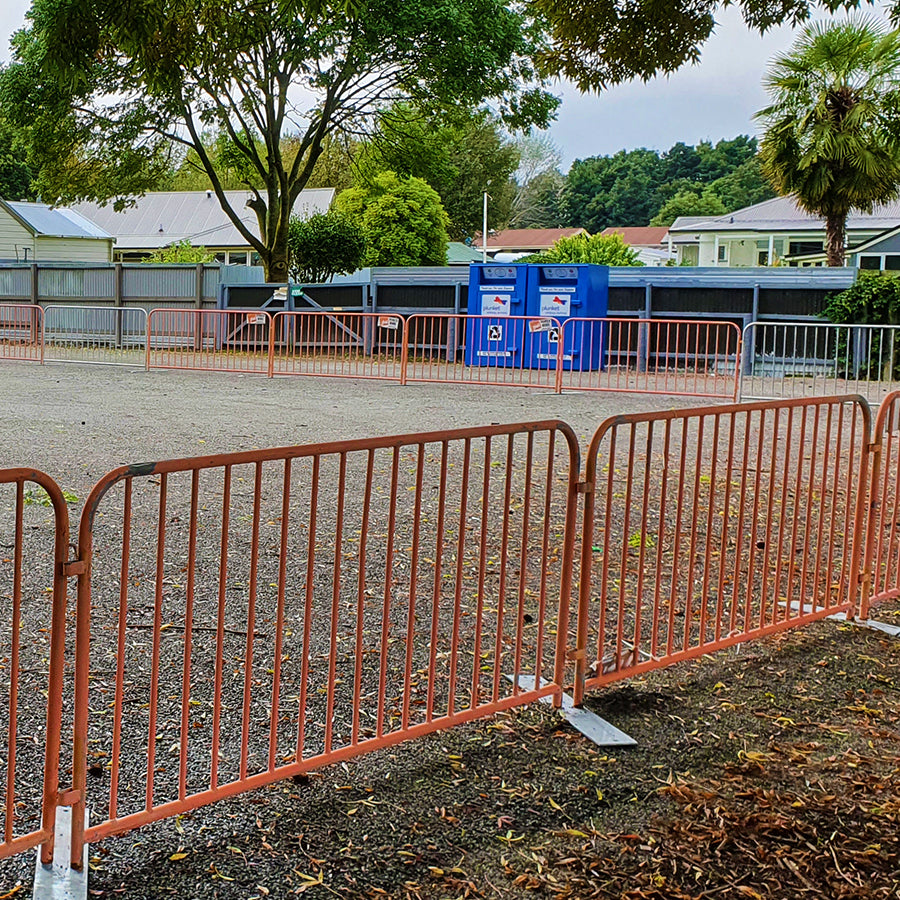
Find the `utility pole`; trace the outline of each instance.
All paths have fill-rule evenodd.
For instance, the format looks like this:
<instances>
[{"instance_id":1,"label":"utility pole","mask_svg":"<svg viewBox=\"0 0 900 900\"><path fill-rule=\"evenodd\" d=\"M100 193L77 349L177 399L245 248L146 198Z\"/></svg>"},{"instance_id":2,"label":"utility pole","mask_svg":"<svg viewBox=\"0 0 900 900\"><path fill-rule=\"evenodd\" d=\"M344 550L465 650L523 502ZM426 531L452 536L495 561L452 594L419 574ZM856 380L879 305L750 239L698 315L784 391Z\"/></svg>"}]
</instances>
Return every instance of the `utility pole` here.
<instances>
[{"instance_id":1,"label":"utility pole","mask_svg":"<svg viewBox=\"0 0 900 900\"><path fill-rule=\"evenodd\" d=\"M483 223L482 246L482 262L487 263L487 249L488 227L488 204L489 194L485 191L483 195Z\"/></svg>"}]
</instances>

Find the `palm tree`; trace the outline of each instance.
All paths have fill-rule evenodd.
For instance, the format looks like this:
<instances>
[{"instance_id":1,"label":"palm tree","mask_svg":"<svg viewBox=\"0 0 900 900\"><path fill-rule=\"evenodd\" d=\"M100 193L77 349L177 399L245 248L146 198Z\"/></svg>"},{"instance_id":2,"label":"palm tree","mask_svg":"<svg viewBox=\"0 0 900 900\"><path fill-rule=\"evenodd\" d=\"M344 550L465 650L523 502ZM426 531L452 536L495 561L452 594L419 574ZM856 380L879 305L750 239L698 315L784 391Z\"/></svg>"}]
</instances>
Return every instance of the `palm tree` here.
<instances>
[{"instance_id":1,"label":"palm tree","mask_svg":"<svg viewBox=\"0 0 900 900\"><path fill-rule=\"evenodd\" d=\"M900 32L888 29L872 18L853 17L837 23L815 23L806 27L789 52L773 61L764 82L773 104L755 114L765 127L760 153L764 173L781 194L793 193L801 208L826 220L826 255L829 266L843 266L846 217L853 208L868 212L876 205L900 196Z\"/></svg>"}]
</instances>

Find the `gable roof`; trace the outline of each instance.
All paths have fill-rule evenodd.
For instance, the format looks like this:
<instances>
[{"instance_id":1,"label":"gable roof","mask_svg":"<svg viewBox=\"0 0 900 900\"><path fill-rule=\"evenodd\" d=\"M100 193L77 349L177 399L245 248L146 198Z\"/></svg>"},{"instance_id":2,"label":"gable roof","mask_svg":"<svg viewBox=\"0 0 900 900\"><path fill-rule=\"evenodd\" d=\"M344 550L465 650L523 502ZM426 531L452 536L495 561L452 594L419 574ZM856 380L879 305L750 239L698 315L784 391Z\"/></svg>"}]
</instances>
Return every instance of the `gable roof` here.
<instances>
[{"instance_id":1,"label":"gable roof","mask_svg":"<svg viewBox=\"0 0 900 900\"><path fill-rule=\"evenodd\" d=\"M824 230L825 224L824 219L810 214L799 208L794 195L778 197L717 217L704 217L699 221L687 221L695 217L681 217L670 227L670 231L716 232L729 231L785 231ZM873 207L872 213L864 213L857 210L852 211L847 220L847 229L873 229L884 230L900 223L900 200Z\"/></svg>"},{"instance_id":2,"label":"gable roof","mask_svg":"<svg viewBox=\"0 0 900 900\"><path fill-rule=\"evenodd\" d=\"M625 243L633 247L645 247L659 249L669 231L668 226L647 226L643 227L623 226L609 226L601 232L601 236L608 236L614 234L621 235Z\"/></svg>"},{"instance_id":3,"label":"gable roof","mask_svg":"<svg viewBox=\"0 0 900 900\"><path fill-rule=\"evenodd\" d=\"M72 209L61 207L52 207L47 204L33 202L0 200L0 205L36 237L81 238L112 240L113 236L99 227L94 222Z\"/></svg>"},{"instance_id":4,"label":"gable roof","mask_svg":"<svg viewBox=\"0 0 900 900\"><path fill-rule=\"evenodd\" d=\"M223 247L247 247L246 240L222 208L214 191L187 191L183 192L152 192L136 199L134 206L116 212L111 202L105 205L89 202L78 204L76 210L116 236L118 250L149 250L184 241L200 246ZM328 211L335 193L334 188L303 189L295 204L293 213L304 218ZM259 234L256 214L245 205L250 196L248 191L226 191L226 199L252 234Z\"/></svg>"},{"instance_id":5,"label":"gable roof","mask_svg":"<svg viewBox=\"0 0 900 900\"><path fill-rule=\"evenodd\" d=\"M527 228L525 229L508 229L488 234L487 247L488 251L535 251L547 249L560 238L589 233L584 228ZM473 240L473 246L482 247L481 235L477 234Z\"/></svg>"}]
</instances>

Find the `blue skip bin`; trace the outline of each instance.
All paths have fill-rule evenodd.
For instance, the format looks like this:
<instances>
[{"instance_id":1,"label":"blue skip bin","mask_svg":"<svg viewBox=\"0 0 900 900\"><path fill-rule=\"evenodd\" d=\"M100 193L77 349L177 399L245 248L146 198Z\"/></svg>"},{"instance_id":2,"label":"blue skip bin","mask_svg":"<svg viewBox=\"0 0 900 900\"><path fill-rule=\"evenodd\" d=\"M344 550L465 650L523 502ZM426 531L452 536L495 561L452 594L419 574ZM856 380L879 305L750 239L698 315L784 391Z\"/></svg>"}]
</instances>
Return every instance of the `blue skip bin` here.
<instances>
[{"instance_id":1,"label":"blue skip bin","mask_svg":"<svg viewBox=\"0 0 900 900\"><path fill-rule=\"evenodd\" d=\"M566 326L567 319L605 319L608 313L608 295L609 273L608 267L596 265L552 265L528 264L526 311L527 316L559 320L562 329L553 328L536 334L529 346L529 356L522 361L525 367L555 369L558 356L559 340L563 340L562 363L564 369L575 371L594 371L602 369L604 334L602 321L588 322L576 321Z\"/></svg>"},{"instance_id":2,"label":"blue skip bin","mask_svg":"<svg viewBox=\"0 0 900 900\"><path fill-rule=\"evenodd\" d=\"M468 316L466 326L465 364L469 366L520 367L522 363L524 329L522 319L510 318L525 316L527 284L527 265L498 265L488 264L471 264L468 299Z\"/></svg>"}]
</instances>

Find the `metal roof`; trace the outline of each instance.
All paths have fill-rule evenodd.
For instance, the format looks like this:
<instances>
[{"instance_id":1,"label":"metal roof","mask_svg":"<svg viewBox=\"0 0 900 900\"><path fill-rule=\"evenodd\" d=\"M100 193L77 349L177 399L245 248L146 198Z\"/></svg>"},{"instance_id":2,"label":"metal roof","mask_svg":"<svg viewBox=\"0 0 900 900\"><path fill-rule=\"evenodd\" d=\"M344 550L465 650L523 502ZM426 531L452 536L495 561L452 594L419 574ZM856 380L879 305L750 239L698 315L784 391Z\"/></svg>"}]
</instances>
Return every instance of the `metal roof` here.
<instances>
[{"instance_id":1,"label":"metal roof","mask_svg":"<svg viewBox=\"0 0 900 900\"><path fill-rule=\"evenodd\" d=\"M690 221L692 217L681 217L669 228L673 234L680 231L703 232L752 231L824 231L825 220L801 210L793 196L774 198L718 217L705 217L700 221ZM885 230L900 223L900 201L894 201L874 207L871 214L853 210L847 219L847 229Z\"/></svg>"},{"instance_id":2,"label":"metal roof","mask_svg":"<svg viewBox=\"0 0 900 900\"><path fill-rule=\"evenodd\" d=\"M214 191L191 191L187 192L153 192L136 199L135 205L119 211L114 210L113 204L81 203L74 208L117 237L117 250L150 250L184 241L200 246L218 248L247 247L247 241L223 210ZM334 188L303 189L295 204L294 214L304 218L329 210L335 192ZM245 205L252 194L246 191L226 191L225 195L229 203L252 233L259 234L256 214Z\"/></svg>"},{"instance_id":3,"label":"metal roof","mask_svg":"<svg viewBox=\"0 0 900 900\"><path fill-rule=\"evenodd\" d=\"M47 204L21 201L4 201L7 208L13 212L36 236L70 238L89 238L110 240L113 236L101 228L94 222L73 209L58 207L52 207Z\"/></svg>"}]
</instances>

